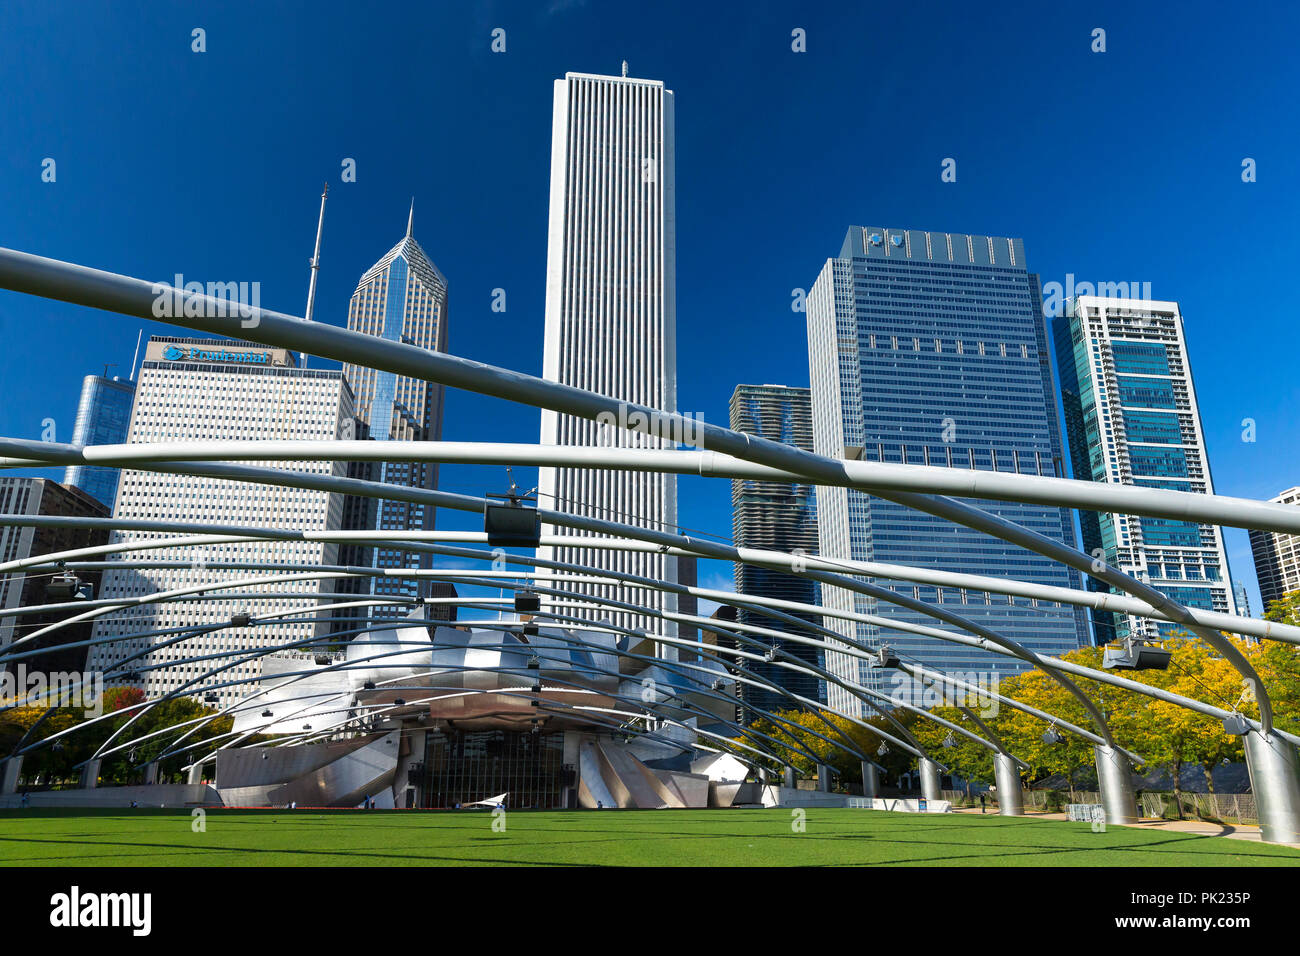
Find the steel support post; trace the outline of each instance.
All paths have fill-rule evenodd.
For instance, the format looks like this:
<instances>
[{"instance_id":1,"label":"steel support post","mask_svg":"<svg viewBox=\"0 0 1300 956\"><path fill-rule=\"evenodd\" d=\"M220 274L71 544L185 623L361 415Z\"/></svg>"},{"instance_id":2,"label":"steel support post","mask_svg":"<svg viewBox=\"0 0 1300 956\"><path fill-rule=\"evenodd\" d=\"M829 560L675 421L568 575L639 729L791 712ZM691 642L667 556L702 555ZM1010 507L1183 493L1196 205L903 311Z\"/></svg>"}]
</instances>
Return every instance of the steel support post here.
<instances>
[{"instance_id":1,"label":"steel support post","mask_svg":"<svg viewBox=\"0 0 1300 956\"><path fill-rule=\"evenodd\" d=\"M1008 754L998 752L994 757L994 766L999 814L1006 816L1020 816L1024 815L1022 786L1019 768L1014 759Z\"/></svg>"},{"instance_id":2,"label":"steel support post","mask_svg":"<svg viewBox=\"0 0 1300 956\"><path fill-rule=\"evenodd\" d=\"M830 766L819 764L817 767L817 790L823 792L831 792L831 779L832 775Z\"/></svg>"},{"instance_id":3,"label":"steel support post","mask_svg":"<svg viewBox=\"0 0 1300 956\"><path fill-rule=\"evenodd\" d=\"M23 756L15 756L4 760L0 767L0 794L12 794L16 793L24 759Z\"/></svg>"},{"instance_id":4,"label":"steel support post","mask_svg":"<svg viewBox=\"0 0 1300 956\"><path fill-rule=\"evenodd\" d=\"M922 797L929 801L938 801L942 799L940 774L939 766L934 760L922 757L919 762L919 766Z\"/></svg>"},{"instance_id":5,"label":"steel support post","mask_svg":"<svg viewBox=\"0 0 1300 956\"><path fill-rule=\"evenodd\" d=\"M1300 844L1300 762L1296 747L1275 734L1265 736L1260 731L1252 729L1243 736L1244 749L1262 837L1267 843Z\"/></svg>"},{"instance_id":6,"label":"steel support post","mask_svg":"<svg viewBox=\"0 0 1300 956\"><path fill-rule=\"evenodd\" d=\"M880 797L880 785L879 772L875 764L868 761L861 761L863 788L863 796L870 799Z\"/></svg>"},{"instance_id":7,"label":"steel support post","mask_svg":"<svg viewBox=\"0 0 1300 956\"><path fill-rule=\"evenodd\" d=\"M101 759L91 759L83 766L80 781L82 789L92 789L97 788L101 764Z\"/></svg>"},{"instance_id":8,"label":"steel support post","mask_svg":"<svg viewBox=\"0 0 1300 956\"><path fill-rule=\"evenodd\" d=\"M1103 745L1095 745L1094 750L1101 804L1105 814L1104 822L1108 824L1130 824L1140 821L1132 779L1132 766L1127 756L1117 748Z\"/></svg>"}]
</instances>

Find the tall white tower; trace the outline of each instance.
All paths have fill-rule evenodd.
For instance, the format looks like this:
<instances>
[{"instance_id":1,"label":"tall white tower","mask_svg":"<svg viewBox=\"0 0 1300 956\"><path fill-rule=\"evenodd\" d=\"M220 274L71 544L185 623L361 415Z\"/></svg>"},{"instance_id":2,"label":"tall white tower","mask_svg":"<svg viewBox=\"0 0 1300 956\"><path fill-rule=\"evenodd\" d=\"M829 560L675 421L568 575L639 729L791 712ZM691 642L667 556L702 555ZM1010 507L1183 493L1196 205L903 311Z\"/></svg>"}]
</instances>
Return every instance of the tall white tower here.
<instances>
[{"instance_id":1,"label":"tall white tower","mask_svg":"<svg viewBox=\"0 0 1300 956\"><path fill-rule=\"evenodd\" d=\"M673 94L660 81L570 73L555 82L545 318L544 377L634 403L675 411L675 219ZM539 506L671 531L676 525L676 477L639 472L609 472L568 468L542 468L539 477ZM544 444L662 448L669 442L543 409L540 440ZM661 554L584 549L576 545L539 548L539 556L650 577L676 579L676 559ZM552 603L554 610L667 635L676 631L653 619L561 601ZM565 589L592 593L633 604L673 610L676 598L643 588L606 585L562 585Z\"/></svg>"}]
</instances>

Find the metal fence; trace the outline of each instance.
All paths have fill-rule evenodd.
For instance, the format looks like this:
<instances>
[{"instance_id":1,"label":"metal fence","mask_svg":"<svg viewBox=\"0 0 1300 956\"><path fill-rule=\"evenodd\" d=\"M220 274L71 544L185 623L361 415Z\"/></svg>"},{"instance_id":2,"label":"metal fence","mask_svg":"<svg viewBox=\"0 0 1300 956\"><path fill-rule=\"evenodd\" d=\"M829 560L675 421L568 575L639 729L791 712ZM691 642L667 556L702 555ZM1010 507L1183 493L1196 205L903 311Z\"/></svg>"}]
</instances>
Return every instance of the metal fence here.
<instances>
[{"instance_id":1,"label":"metal fence","mask_svg":"<svg viewBox=\"0 0 1300 956\"><path fill-rule=\"evenodd\" d=\"M1192 819L1203 819L1216 822L1246 824L1258 824L1258 818L1254 793L1236 794L1180 793L1179 797L1183 808L1184 817ZM1173 793L1143 793L1140 800L1143 816L1173 818L1177 816Z\"/></svg>"}]
</instances>

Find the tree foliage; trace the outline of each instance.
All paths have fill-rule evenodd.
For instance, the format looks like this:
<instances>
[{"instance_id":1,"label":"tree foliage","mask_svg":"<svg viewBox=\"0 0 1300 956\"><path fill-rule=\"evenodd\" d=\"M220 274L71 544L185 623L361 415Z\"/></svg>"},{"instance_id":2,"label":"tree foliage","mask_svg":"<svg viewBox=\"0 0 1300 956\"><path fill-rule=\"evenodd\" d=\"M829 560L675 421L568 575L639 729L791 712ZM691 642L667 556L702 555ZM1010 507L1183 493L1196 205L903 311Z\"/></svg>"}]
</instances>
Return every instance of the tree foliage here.
<instances>
[{"instance_id":1,"label":"tree foliage","mask_svg":"<svg viewBox=\"0 0 1300 956\"><path fill-rule=\"evenodd\" d=\"M12 707L0 711L0 755L9 755L26 738L23 749L55 737L47 745L34 747L24 755L23 776L28 780L53 785L78 781L77 766L90 758L120 730L107 749L112 750L120 744L128 745L103 757L99 775L103 783L130 783L142 780L144 765L160 758L188 733L184 743L204 747L214 739L230 732L234 719L220 716L200 726L191 722L216 712L187 697L164 700L142 712L137 706L145 697L138 689L114 687L106 689L101 698L103 719L90 721L85 710L76 706L48 710L42 707ZM159 781L178 778L182 767L198 751L188 750L159 761Z\"/></svg>"},{"instance_id":2,"label":"tree foliage","mask_svg":"<svg viewBox=\"0 0 1300 956\"><path fill-rule=\"evenodd\" d=\"M1119 745L1144 757L1148 768L1165 768L1175 775L1191 764L1204 768L1208 780L1215 764L1243 759L1241 739L1226 732L1220 720L1134 691L1080 677L1071 677L1102 711ZM1168 670L1121 671L1127 679L1258 719L1258 700L1229 661L1201 638L1183 635L1165 641L1173 656ZM1012 754L1030 765L1023 777L1029 784L1057 774L1082 788L1096 785L1093 743L1073 732L1060 727L1061 743L1044 742L1045 721L995 700L980 716ZM1225 635L1257 669L1272 701L1278 727L1300 733L1300 647L1275 641L1248 641ZM993 752L988 748L927 718L895 710L930 755L957 775L985 784L993 781ZM996 692L1095 733L1096 725L1082 702L1046 672L1031 670L1001 679ZM861 780L859 757L805 732L796 734L762 720L753 726L786 745L780 755L806 775L814 773L813 761L787 745L792 740L838 770L843 783ZM856 749L885 764L893 778L915 766L916 759L894 747L884 759L874 757L882 739L872 731L830 713L822 715L849 737ZM1294 623L1300 612L1299 592L1270 607L1271 619ZM957 707L934 707L932 714L983 736L981 728ZM836 738L816 715L804 711L779 715L802 727ZM1064 660L1101 670L1101 648L1081 648L1065 655ZM888 730L882 717L863 722Z\"/></svg>"}]
</instances>

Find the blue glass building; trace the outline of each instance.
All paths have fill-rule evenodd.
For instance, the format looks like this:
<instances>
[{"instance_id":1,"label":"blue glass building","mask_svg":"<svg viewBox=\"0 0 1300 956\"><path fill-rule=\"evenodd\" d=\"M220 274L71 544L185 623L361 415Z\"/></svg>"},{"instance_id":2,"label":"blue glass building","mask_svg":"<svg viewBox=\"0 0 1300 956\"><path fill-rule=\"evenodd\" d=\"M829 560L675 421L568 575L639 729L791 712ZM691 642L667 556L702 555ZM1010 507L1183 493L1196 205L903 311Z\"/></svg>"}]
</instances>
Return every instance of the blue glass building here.
<instances>
[{"instance_id":1,"label":"blue glass building","mask_svg":"<svg viewBox=\"0 0 1300 956\"><path fill-rule=\"evenodd\" d=\"M1061 436L1038 276L1028 272L1022 239L852 226L838 257L828 260L806 299L815 451L828 457L1053 476L1063 475ZM1015 579L1078 589L1078 574L1056 562L975 531L863 493L840 488L818 488L820 555ZM944 607L1041 653L1058 654L1088 643L1086 618L1076 606L883 577L875 582L901 594ZM904 658L947 673L1012 673L1025 667L1014 659L866 623L825 618L827 623L861 644L889 644ZM1074 546L1073 520L1063 508L977 500L980 508ZM824 605L903 622L938 626L933 618L838 588L824 587ZM826 667L834 673L890 692L889 678L846 655L829 654ZM828 703L857 709L857 703L842 690L828 687Z\"/></svg>"},{"instance_id":2,"label":"blue glass building","mask_svg":"<svg viewBox=\"0 0 1300 956\"><path fill-rule=\"evenodd\" d=\"M817 554L818 540L815 485L736 479L732 481L733 541L736 547L796 553ZM811 451L813 447L809 389L776 385L739 384L730 399L730 427L735 430ZM818 583L808 578L763 567L735 564L735 589L738 593L807 604L819 604ZM824 702L824 683L815 676L798 673L772 662L748 662L748 670L800 696ZM820 640L820 634L746 608L738 608L738 622ZM798 705L774 691L741 684L739 691L742 701L766 710L790 710ZM822 666L823 656L813 645L776 638L770 641L791 656L815 666ZM819 626L821 615L794 614Z\"/></svg>"},{"instance_id":3,"label":"blue glass building","mask_svg":"<svg viewBox=\"0 0 1300 956\"><path fill-rule=\"evenodd\" d=\"M363 275L349 302L348 329L396 342L410 343L428 350L447 351L447 281L413 237L413 205L405 236ZM343 371L356 396L357 417L368 427L367 437L377 441L437 441L441 438L444 391L443 385L346 362ZM436 522L434 506L395 498L375 500L372 515L375 529L386 532L433 531ZM429 490L437 488L438 462L380 462L378 480L403 487ZM372 551L372 565L383 570L432 568L431 555L378 547ZM415 578L381 577L373 579L372 592L377 597L393 595L409 598L431 595L430 581ZM388 612L404 614L401 605L394 605Z\"/></svg>"},{"instance_id":4,"label":"blue glass building","mask_svg":"<svg viewBox=\"0 0 1300 956\"><path fill-rule=\"evenodd\" d=\"M97 375L88 375L84 379L73 431L72 444L82 445L122 443L126 441L135 392L135 384L117 377L109 378ZM111 509L114 508L120 469L96 466L74 465L66 468L63 484L81 489Z\"/></svg>"},{"instance_id":5,"label":"blue glass building","mask_svg":"<svg viewBox=\"0 0 1300 956\"><path fill-rule=\"evenodd\" d=\"M1073 475L1076 479L1206 494L1214 494L1209 455L1201 422L1181 313L1177 302L1079 294L1068 301L1062 314L1055 318L1055 338ZM1221 529L1214 525L1111 513L1081 512L1080 523L1084 547L1120 570L1147 583L1184 606L1227 614L1238 612ZM1098 644L1128 639L1153 640L1187 633L1182 626L1098 609L1091 613ZM1090 590L1113 590L1089 578Z\"/></svg>"}]
</instances>

